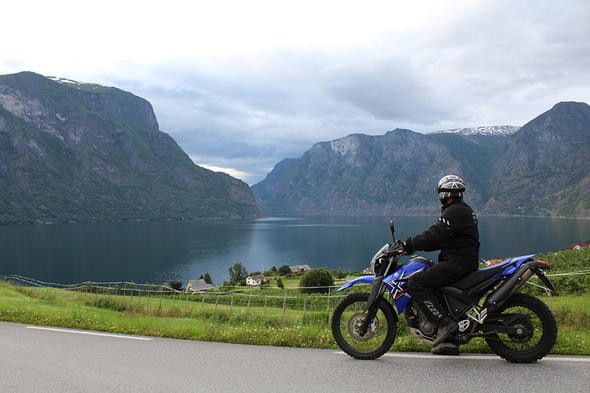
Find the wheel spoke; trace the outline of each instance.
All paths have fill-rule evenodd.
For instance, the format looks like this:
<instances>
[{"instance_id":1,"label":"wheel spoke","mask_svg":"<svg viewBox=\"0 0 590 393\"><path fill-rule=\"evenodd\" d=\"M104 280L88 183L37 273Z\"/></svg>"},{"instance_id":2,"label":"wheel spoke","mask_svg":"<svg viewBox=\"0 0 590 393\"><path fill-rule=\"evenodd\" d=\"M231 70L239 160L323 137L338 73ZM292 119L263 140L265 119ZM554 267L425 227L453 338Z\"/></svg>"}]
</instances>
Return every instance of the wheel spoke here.
<instances>
[{"instance_id":1,"label":"wheel spoke","mask_svg":"<svg viewBox=\"0 0 590 393\"><path fill-rule=\"evenodd\" d=\"M367 315L365 309L368 298L368 293L353 293L342 300L335 309L332 320L332 332L336 341L340 348L353 357L361 359L373 359L378 357L389 350L394 341L397 328L397 319L390 304L384 299L377 299L375 318L369 323L365 333L364 328Z\"/></svg>"},{"instance_id":2,"label":"wheel spoke","mask_svg":"<svg viewBox=\"0 0 590 393\"><path fill-rule=\"evenodd\" d=\"M365 322L366 312L362 312L363 304L360 302L355 302L345 309L340 322L340 332L347 344L362 352L371 352L378 348L382 344L386 337L388 328L386 318L380 310L378 311L374 321L370 324L367 332L361 337L360 327Z\"/></svg>"},{"instance_id":3,"label":"wheel spoke","mask_svg":"<svg viewBox=\"0 0 590 393\"><path fill-rule=\"evenodd\" d=\"M535 347L539 342L542 336L543 330L542 323L538 315L528 308L520 306L516 306L505 309L503 313L522 315L512 323L511 327L516 328L519 334L507 333L498 333L499 337L504 344L508 347L516 350L523 351Z\"/></svg>"},{"instance_id":4,"label":"wheel spoke","mask_svg":"<svg viewBox=\"0 0 590 393\"><path fill-rule=\"evenodd\" d=\"M512 362L533 362L545 356L551 349L555 343L557 336L557 327L554 316L545 304L535 297L524 294L514 294L494 315L490 315L491 324L500 323L504 326L494 333L486 337L486 341L495 353Z\"/></svg>"}]
</instances>

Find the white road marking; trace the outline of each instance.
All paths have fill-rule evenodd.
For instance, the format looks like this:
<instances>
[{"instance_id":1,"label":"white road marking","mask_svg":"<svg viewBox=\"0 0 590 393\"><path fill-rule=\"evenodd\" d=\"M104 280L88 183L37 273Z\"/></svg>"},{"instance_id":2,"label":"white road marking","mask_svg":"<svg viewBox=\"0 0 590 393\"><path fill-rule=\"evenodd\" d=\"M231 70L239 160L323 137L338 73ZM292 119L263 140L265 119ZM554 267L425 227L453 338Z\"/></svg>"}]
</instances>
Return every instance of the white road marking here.
<instances>
[{"instance_id":1,"label":"white road marking","mask_svg":"<svg viewBox=\"0 0 590 393\"><path fill-rule=\"evenodd\" d=\"M153 338L144 337L140 337L128 335L120 335L116 334L95 332L74 330L68 329L63 329L47 327L33 326L26 326L26 328L30 329L50 331L67 333L87 335L106 337L124 339L134 340L149 341L153 341Z\"/></svg>"},{"instance_id":2,"label":"white road marking","mask_svg":"<svg viewBox=\"0 0 590 393\"><path fill-rule=\"evenodd\" d=\"M412 353L394 353L390 352L383 355L382 357L391 358L425 359L436 359L443 360L458 359L481 360L504 360L497 355L490 355L462 354L458 356L452 355L443 355ZM540 360L541 361L575 362L585 362L590 363L590 357L572 357L556 355L549 355ZM337 351L334 353L345 355L345 353L341 351Z\"/></svg>"}]
</instances>

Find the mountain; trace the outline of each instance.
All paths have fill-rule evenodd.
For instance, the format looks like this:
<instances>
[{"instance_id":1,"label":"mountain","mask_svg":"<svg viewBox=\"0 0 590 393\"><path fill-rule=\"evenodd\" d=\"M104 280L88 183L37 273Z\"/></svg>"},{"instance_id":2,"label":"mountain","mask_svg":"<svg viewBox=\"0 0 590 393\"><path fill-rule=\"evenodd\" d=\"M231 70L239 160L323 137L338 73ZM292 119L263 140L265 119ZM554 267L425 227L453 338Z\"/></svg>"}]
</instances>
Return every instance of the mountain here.
<instances>
[{"instance_id":1,"label":"mountain","mask_svg":"<svg viewBox=\"0 0 590 393\"><path fill-rule=\"evenodd\" d=\"M30 72L16 74L0 76L0 224L16 223L169 219L229 218L258 217L260 213L250 190L246 184L225 174L213 172L195 165L170 136L160 130L150 102L119 89L55 78L49 78Z\"/></svg>"},{"instance_id":2,"label":"mountain","mask_svg":"<svg viewBox=\"0 0 590 393\"><path fill-rule=\"evenodd\" d=\"M380 136L354 134L334 141L317 143L298 160L290 160L279 163L266 179L252 187L260 208L267 214L362 215L430 214L438 208L433 202L434 187L439 178L449 171L459 173L471 173L475 176L479 168L468 163L460 154L467 147L473 156L486 154L485 148L458 135L425 135L408 130L397 129ZM482 200L481 192L474 192L472 196Z\"/></svg>"},{"instance_id":3,"label":"mountain","mask_svg":"<svg viewBox=\"0 0 590 393\"><path fill-rule=\"evenodd\" d=\"M280 162L264 180L252 187L260 208L267 214L334 215L358 215L435 214L439 208L434 187L444 174L453 173L463 176L468 186L466 199L482 214L590 216L590 107L583 103L566 102L557 104L550 110L520 128L507 126L456 130L427 134L398 129L381 136L354 134L329 142L317 143L298 159L288 159Z\"/></svg>"},{"instance_id":4,"label":"mountain","mask_svg":"<svg viewBox=\"0 0 590 393\"><path fill-rule=\"evenodd\" d=\"M500 159L494 163L490 185L492 193L486 207L489 211L502 211L508 214L576 216L590 216L590 106L584 103L562 102L523 126L511 139Z\"/></svg>"}]
</instances>

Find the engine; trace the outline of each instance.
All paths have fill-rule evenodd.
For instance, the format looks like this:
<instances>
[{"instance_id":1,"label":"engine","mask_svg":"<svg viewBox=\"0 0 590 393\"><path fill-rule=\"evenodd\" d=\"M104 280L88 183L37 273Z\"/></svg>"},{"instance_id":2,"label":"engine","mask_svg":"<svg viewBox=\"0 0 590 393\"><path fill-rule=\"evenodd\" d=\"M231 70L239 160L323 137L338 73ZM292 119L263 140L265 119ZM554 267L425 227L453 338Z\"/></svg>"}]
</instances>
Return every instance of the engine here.
<instances>
[{"instance_id":1,"label":"engine","mask_svg":"<svg viewBox=\"0 0 590 393\"><path fill-rule=\"evenodd\" d=\"M421 318L418 325L419 327L420 332L421 331L423 335L430 336L434 333L435 327L425 318Z\"/></svg>"},{"instance_id":2,"label":"engine","mask_svg":"<svg viewBox=\"0 0 590 393\"><path fill-rule=\"evenodd\" d=\"M435 332L436 326L433 325L423 313L412 304L410 304L406 309L405 314L408 324L410 331L418 338L426 342L431 342L433 338Z\"/></svg>"}]
</instances>

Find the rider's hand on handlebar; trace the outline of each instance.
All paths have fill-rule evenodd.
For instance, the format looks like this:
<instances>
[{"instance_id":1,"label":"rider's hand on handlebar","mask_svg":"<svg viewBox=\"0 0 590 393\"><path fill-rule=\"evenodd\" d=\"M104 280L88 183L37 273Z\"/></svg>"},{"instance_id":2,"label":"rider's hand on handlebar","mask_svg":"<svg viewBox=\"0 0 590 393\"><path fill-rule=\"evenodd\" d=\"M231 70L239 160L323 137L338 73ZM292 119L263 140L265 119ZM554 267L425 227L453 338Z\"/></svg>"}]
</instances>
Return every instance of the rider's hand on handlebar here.
<instances>
[{"instance_id":1,"label":"rider's hand on handlebar","mask_svg":"<svg viewBox=\"0 0 590 393\"><path fill-rule=\"evenodd\" d=\"M402 242L398 240L390 247L389 248L386 252L388 256L403 255L404 253L404 249L403 244Z\"/></svg>"},{"instance_id":2,"label":"rider's hand on handlebar","mask_svg":"<svg viewBox=\"0 0 590 393\"><path fill-rule=\"evenodd\" d=\"M409 255L415 252L416 251L414 247L413 242L411 237L410 237L403 241L401 241L401 242L403 246L404 252L407 255Z\"/></svg>"},{"instance_id":3,"label":"rider's hand on handlebar","mask_svg":"<svg viewBox=\"0 0 590 393\"><path fill-rule=\"evenodd\" d=\"M413 252L410 245L409 246L408 240L405 241L397 240L394 245L389 248L387 253L392 256L395 255L408 255Z\"/></svg>"}]
</instances>

